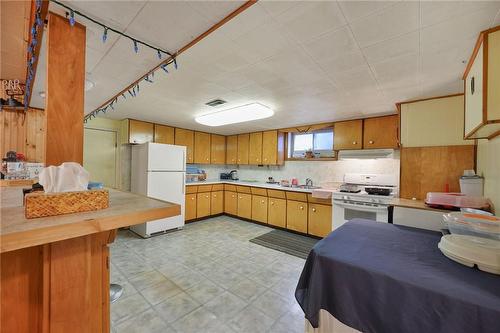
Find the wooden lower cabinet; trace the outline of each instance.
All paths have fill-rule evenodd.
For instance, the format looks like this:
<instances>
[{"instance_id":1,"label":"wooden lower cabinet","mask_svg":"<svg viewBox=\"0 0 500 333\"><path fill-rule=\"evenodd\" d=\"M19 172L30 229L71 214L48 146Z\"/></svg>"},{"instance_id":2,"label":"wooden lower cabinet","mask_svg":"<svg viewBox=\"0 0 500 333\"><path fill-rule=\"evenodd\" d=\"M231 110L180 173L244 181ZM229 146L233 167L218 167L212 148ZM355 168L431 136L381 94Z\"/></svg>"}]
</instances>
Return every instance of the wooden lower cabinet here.
<instances>
[{"instance_id":1,"label":"wooden lower cabinet","mask_svg":"<svg viewBox=\"0 0 500 333\"><path fill-rule=\"evenodd\" d=\"M211 197L211 193L209 192L205 192L203 193L198 193L197 195L196 212L196 216L197 218L201 218L209 216L211 213L210 209Z\"/></svg>"},{"instance_id":2,"label":"wooden lower cabinet","mask_svg":"<svg viewBox=\"0 0 500 333\"><path fill-rule=\"evenodd\" d=\"M304 233L307 233L308 209L308 204L305 202L295 201L291 200L287 200L287 221L286 228L292 230Z\"/></svg>"},{"instance_id":3,"label":"wooden lower cabinet","mask_svg":"<svg viewBox=\"0 0 500 333\"><path fill-rule=\"evenodd\" d=\"M268 198L264 196L256 195L252 195L252 208L251 219L258 222L264 223L268 223Z\"/></svg>"},{"instance_id":4,"label":"wooden lower cabinet","mask_svg":"<svg viewBox=\"0 0 500 333\"><path fill-rule=\"evenodd\" d=\"M232 191L224 191L224 212L227 214L233 215L237 215L237 193Z\"/></svg>"},{"instance_id":5,"label":"wooden lower cabinet","mask_svg":"<svg viewBox=\"0 0 500 333\"><path fill-rule=\"evenodd\" d=\"M0 257L1 291L0 310L1 314L0 332L30 333L35 332L110 332L109 267L109 243L113 242L117 231L113 230L32 247L2 253Z\"/></svg>"},{"instance_id":6,"label":"wooden lower cabinet","mask_svg":"<svg viewBox=\"0 0 500 333\"><path fill-rule=\"evenodd\" d=\"M211 192L210 215L215 215L222 214L224 211L224 192L222 191Z\"/></svg>"},{"instance_id":7,"label":"wooden lower cabinet","mask_svg":"<svg viewBox=\"0 0 500 333\"><path fill-rule=\"evenodd\" d=\"M251 219L252 215L251 216L252 210L252 196L251 194L243 193L237 193L237 216L242 218Z\"/></svg>"},{"instance_id":8,"label":"wooden lower cabinet","mask_svg":"<svg viewBox=\"0 0 500 333\"><path fill-rule=\"evenodd\" d=\"M287 207L285 199L279 199L270 197L268 200L268 224L279 227L286 228L286 219Z\"/></svg>"},{"instance_id":9,"label":"wooden lower cabinet","mask_svg":"<svg viewBox=\"0 0 500 333\"><path fill-rule=\"evenodd\" d=\"M308 234L320 237L324 237L330 233L332 229L332 206L325 205L319 204L309 204L308 225Z\"/></svg>"},{"instance_id":10,"label":"wooden lower cabinet","mask_svg":"<svg viewBox=\"0 0 500 333\"><path fill-rule=\"evenodd\" d=\"M191 220L196 218L197 202L197 195L198 194L195 193L191 194L187 194L185 197L185 219L186 221Z\"/></svg>"}]
</instances>

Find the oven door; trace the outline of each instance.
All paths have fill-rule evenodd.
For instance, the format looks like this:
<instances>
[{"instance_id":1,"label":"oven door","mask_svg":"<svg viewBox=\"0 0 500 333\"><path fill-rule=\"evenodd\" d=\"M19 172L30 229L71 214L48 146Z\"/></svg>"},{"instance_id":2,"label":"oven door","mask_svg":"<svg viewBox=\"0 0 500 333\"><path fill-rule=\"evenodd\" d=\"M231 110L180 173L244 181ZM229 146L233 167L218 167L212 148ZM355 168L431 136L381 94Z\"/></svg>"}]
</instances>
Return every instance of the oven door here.
<instances>
[{"instance_id":1,"label":"oven door","mask_svg":"<svg viewBox=\"0 0 500 333\"><path fill-rule=\"evenodd\" d=\"M333 229L337 228L346 222L350 220L355 218L359 218L371 220L379 222L388 222L388 206L384 205L368 206L368 205L352 203L353 202L346 202L342 200L333 200Z\"/></svg>"}]
</instances>

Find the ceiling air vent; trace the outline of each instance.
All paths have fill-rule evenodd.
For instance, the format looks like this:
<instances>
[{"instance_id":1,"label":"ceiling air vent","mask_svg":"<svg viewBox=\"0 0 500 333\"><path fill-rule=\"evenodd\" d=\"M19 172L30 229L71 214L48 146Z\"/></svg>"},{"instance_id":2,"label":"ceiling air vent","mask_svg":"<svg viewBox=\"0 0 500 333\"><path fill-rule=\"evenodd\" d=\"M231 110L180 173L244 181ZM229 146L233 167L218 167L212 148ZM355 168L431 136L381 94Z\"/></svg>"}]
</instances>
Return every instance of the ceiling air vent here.
<instances>
[{"instance_id":1,"label":"ceiling air vent","mask_svg":"<svg viewBox=\"0 0 500 333\"><path fill-rule=\"evenodd\" d=\"M227 103L227 102L221 99L217 99L210 101L206 103L204 104L208 106L214 107Z\"/></svg>"}]
</instances>

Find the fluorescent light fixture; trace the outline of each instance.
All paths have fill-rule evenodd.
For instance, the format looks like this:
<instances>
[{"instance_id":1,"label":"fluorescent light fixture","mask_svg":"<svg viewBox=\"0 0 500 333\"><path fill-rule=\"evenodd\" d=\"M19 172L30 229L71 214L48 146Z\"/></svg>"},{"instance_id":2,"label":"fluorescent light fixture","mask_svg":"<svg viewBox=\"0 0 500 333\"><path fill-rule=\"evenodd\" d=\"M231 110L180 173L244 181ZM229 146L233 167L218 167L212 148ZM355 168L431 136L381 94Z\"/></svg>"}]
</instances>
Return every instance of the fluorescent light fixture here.
<instances>
[{"instance_id":1,"label":"fluorescent light fixture","mask_svg":"<svg viewBox=\"0 0 500 333\"><path fill-rule=\"evenodd\" d=\"M270 117L274 114L273 110L259 103L253 103L236 107L200 116L195 118L195 121L201 124L209 126L219 126L238 123L251 121Z\"/></svg>"}]
</instances>

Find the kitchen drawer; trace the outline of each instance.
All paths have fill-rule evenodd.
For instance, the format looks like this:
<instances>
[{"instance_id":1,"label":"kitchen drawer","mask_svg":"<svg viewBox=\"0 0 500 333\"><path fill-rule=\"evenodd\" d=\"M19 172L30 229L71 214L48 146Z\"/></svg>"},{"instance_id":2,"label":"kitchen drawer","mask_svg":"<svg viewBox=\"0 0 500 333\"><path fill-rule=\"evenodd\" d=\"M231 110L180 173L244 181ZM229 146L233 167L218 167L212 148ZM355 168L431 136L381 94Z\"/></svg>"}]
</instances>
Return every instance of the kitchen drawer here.
<instances>
[{"instance_id":1,"label":"kitchen drawer","mask_svg":"<svg viewBox=\"0 0 500 333\"><path fill-rule=\"evenodd\" d=\"M236 186L234 185L224 184L224 190L229 191L237 192L236 191Z\"/></svg>"},{"instance_id":2,"label":"kitchen drawer","mask_svg":"<svg viewBox=\"0 0 500 333\"><path fill-rule=\"evenodd\" d=\"M291 200L307 202L307 193L293 192L288 191L287 190L286 195L287 200Z\"/></svg>"},{"instance_id":3,"label":"kitchen drawer","mask_svg":"<svg viewBox=\"0 0 500 333\"><path fill-rule=\"evenodd\" d=\"M197 192L198 186L194 185L186 185L186 194L198 193Z\"/></svg>"},{"instance_id":4,"label":"kitchen drawer","mask_svg":"<svg viewBox=\"0 0 500 333\"><path fill-rule=\"evenodd\" d=\"M250 187L244 186L236 186L236 189L238 193L246 193L250 194L251 192Z\"/></svg>"},{"instance_id":5,"label":"kitchen drawer","mask_svg":"<svg viewBox=\"0 0 500 333\"><path fill-rule=\"evenodd\" d=\"M224 185L222 184L215 184L213 185L212 186L212 191L222 191L224 189Z\"/></svg>"},{"instance_id":6,"label":"kitchen drawer","mask_svg":"<svg viewBox=\"0 0 500 333\"><path fill-rule=\"evenodd\" d=\"M286 196L285 191L278 190L274 190L268 189L267 192L269 197L271 197L281 199L286 199Z\"/></svg>"},{"instance_id":7,"label":"kitchen drawer","mask_svg":"<svg viewBox=\"0 0 500 333\"><path fill-rule=\"evenodd\" d=\"M201 185L199 186L198 187L198 193L203 192L210 192L212 189L212 185Z\"/></svg>"},{"instance_id":8,"label":"kitchen drawer","mask_svg":"<svg viewBox=\"0 0 500 333\"><path fill-rule=\"evenodd\" d=\"M251 193L254 195L267 196L267 190L263 188L251 187Z\"/></svg>"},{"instance_id":9,"label":"kitchen drawer","mask_svg":"<svg viewBox=\"0 0 500 333\"><path fill-rule=\"evenodd\" d=\"M308 194L307 197L309 203L314 203L326 205L332 205L332 199L327 199L315 198L311 195L313 194Z\"/></svg>"}]
</instances>

